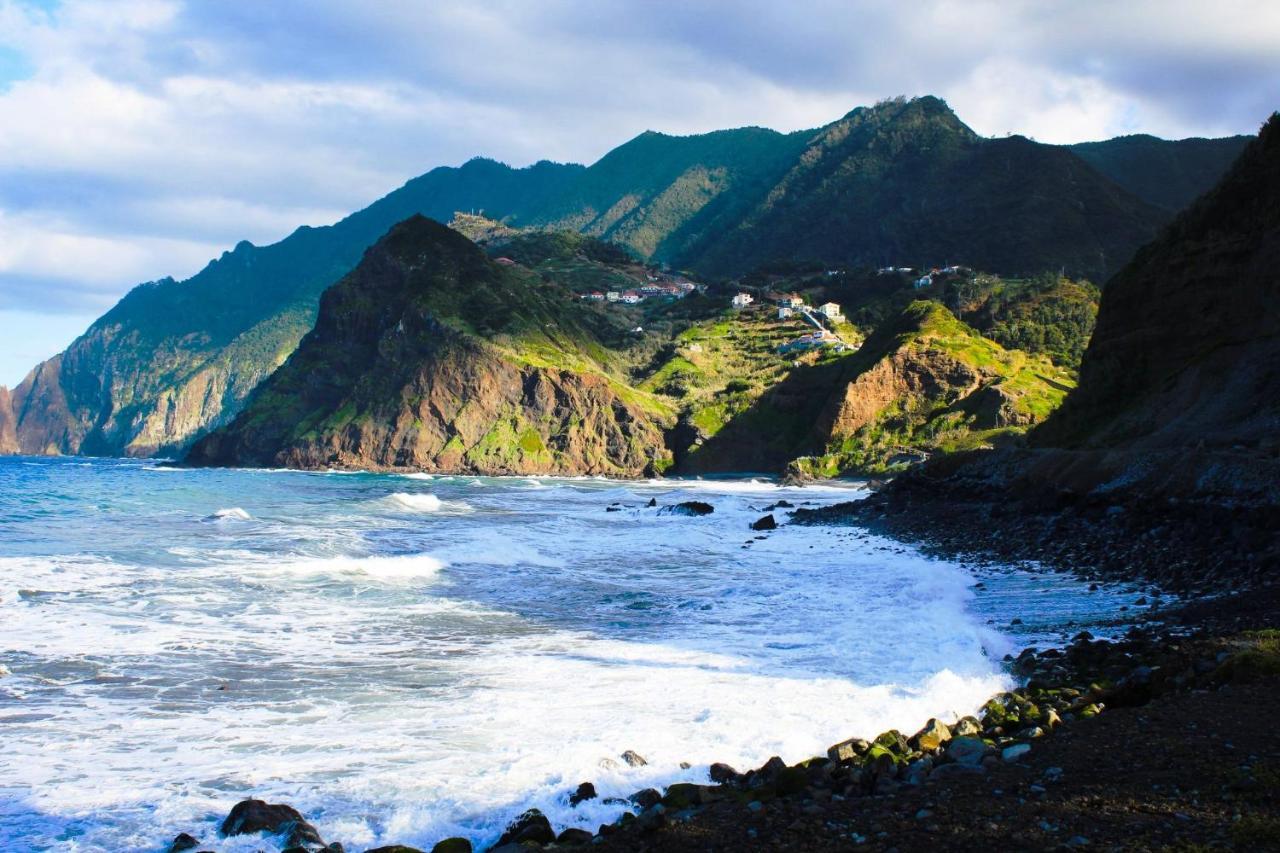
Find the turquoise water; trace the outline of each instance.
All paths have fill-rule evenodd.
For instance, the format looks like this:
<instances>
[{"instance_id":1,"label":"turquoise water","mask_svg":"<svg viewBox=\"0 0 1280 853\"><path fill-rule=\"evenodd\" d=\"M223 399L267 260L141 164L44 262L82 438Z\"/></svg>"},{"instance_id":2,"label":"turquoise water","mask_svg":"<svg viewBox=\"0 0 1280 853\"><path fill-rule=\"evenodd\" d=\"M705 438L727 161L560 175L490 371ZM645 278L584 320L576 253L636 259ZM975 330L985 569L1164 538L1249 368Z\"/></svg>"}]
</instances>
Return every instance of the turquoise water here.
<instances>
[{"instance_id":1,"label":"turquoise water","mask_svg":"<svg viewBox=\"0 0 1280 853\"><path fill-rule=\"evenodd\" d=\"M425 847L450 834L491 842L511 815L537 804L558 824L594 828L619 812L599 801L569 810L565 797L580 781L593 780L604 797L681 779L701 780L713 760L755 766L776 753L794 762L840 739L970 712L1008 680L997 663L1005 651L1109 618L1132 592L1088 593L1080 583L1010 571L988 572L978 592L974 572L851 528L784 528L759 538L747 528L773 501L820 505L859 497L855 487L783 488L764 482L638 482L177 469L153 461L2 458L0 470L0 850L149 850L185 830L223 851L261 849L261 840L216 840L216 824L239 798L254 796L295 804L331 839L357 850L393 841ZM657 505L698 498L716 506L707 518L661 515ZM645 768L617 765L628 748L648 758ZM1028 622L1017 636L999 631L1016 614Z\"/></svg>"}]
</instances>

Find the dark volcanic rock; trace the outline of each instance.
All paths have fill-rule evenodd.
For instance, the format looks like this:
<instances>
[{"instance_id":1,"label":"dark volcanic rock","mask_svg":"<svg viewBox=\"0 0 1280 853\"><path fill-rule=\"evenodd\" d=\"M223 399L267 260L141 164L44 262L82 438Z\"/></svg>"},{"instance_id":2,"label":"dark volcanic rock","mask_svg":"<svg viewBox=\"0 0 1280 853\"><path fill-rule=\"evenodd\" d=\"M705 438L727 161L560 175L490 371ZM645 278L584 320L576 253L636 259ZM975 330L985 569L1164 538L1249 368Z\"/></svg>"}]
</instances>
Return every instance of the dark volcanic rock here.
<instances>
[{"instance_id":1,"label":"dark volcanic rock","mask_svg":"<svg viewBox=\"0 0 1280 853\"><path fill-rule=\"evenodd\" d=\"M582 802L597 798L597 792L593 784L589 782L583 782L578 787L574 793L570 795L569 802L571 806L575 806Z\"/></svg>"},{"instance_id":2,"label":"dark volcanic rock","mask_svg":"<svg viewBox=\"0 0 1280 853\"><path fill-rule=\"evenodd\" d=\"M249 799L236 804L220 827L220 833L225 837L248 834L263 833L280 836L285 847L319 848L325 846L318 832L297 810L286 804L269 804L261 800Z\"/></svg>"},{"instance_id":3,"label":"dark volcanic rock","mask_svg":"<svg viewBox=\"0 0 1280 853\"><path fill-rule=\"evenodd\" d=\"M714 507L707 503L700 501L687 501L674 505L663 506L659 511L660 516L661 515L705 516L714 512Z\"/></svg>"},{"instance_id":4,"label":"dark volcanic rock","mask_svg":"<svg viewBox=\"0 0 1280 853\"><path fill-rule=\"evenodd\" d=\"M186 833L181 833L173 839L168 849L168 853L183 853L183 851L191 850L199 846L199 841L192 836Z\"/></svg>"},{"instance_id":5,"label":"dark volcanic rock","mask_svg":"<svg viewBox=\"0 0 1280 853\"><path fill-rule=\"evenodd\" d=\"M512 822L495 846L500 847L505 844L522 844L526 843L547 844L556 841L556 835L548 819L537 809L529 809Z\"/></svg>"},{"instance_id":6,"label":"dark volcanic rock","mask_svg":"<svg viewBox=\"0 0 1280 853\"><path fill-rule=\"evenodd\" d=\"M768 514L754 522L750 526L752 530L760 531L769 530L773 530L777 528L777 522L772 514Z\"/></svg>"}]
</instances>

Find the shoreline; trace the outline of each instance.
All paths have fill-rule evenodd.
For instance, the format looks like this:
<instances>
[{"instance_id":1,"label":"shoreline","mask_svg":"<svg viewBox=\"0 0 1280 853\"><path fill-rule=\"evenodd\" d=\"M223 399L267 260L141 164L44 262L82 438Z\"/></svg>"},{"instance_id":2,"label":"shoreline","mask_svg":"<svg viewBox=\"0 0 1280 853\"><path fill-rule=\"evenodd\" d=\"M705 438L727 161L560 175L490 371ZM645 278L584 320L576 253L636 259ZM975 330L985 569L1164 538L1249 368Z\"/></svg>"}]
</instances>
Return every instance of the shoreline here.
<instances>
[{"instance_id":1,"label":"shoreline","mask_svg":"<svg viewBox=\"0 0 1280 853\"><path fill-rule=\"evenodd\" d=\"M1094 722L1117 716L1116 727L1132 726L1132 710L1167 702L1203 703L1203 697L1238 688L1251 702L1266 694L1280 669L1280 648L1273 649L1270 636L1239 633L1271 624L1270 613L1223 605L1220 600L1181 602L1157 611L1134 612L1139 620L1168 620L1160 629L1138 623L1113 641L1093 639L1086 631L1060 649L1025 649L1004 661L1020 682L1013 690L993 696L980 714L948 727L933 720L915 735L889 731L868 742L857 739L834 745L828 754L790 765L775 757L759 768L743 772L712 764L710 784L676 783L661 791L646 789L630 796L631 810L593 833L574 828L559 831L534 809L515 821L491 850L566 849L589 845L609 850L760 849L891 849L914 842L935 844L964 821L936 817L936 808L922 807L904 817L899 806L923 798L936 807L937 800L989 795L974 792L1012 774L1025 774L1043 753L1056 755L1057 734L1069 734L1075 754L1089 754ZM1063 768L1051 767L1053 778L1029 783L1031 797L1021 796L1014 811L1043 802ZM1177 838L1229 837L1216 819L1179 828ZM1056 832L1038 831L1031 822L1029 849L1053 848ZM801 510L799 523L849 523L821 510ZM845 820L853 827L873 813L884 828L833 832L831 826ZM430 849L438 853L471 850L464 839L448 839ZM1056 839L1071 849L1096 843L1096 833ZM595 787L586 781L570 798L591 799ZM373 849L383 853L413 853L417 848L394 846ZM927 551L946 554L945 544L920 542ZM1017 564L988 555L988 563ZM1206 620L1206 607L1222 619ZM878 502L853 502L877 509ZM1100 576L1108 580L1151 581ZM954 837L948 846L964 848ZM797 837L797 823L808 827Z\"/></svg>"}]
</instances>

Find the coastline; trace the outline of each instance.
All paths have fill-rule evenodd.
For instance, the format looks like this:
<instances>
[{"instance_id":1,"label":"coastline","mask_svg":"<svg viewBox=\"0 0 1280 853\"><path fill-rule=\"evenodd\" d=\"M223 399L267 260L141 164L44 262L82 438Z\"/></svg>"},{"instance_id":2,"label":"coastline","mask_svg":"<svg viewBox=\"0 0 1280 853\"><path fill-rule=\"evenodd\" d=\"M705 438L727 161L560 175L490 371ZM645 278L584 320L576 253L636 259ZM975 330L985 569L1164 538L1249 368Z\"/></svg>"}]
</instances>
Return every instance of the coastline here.
<instances>
[{"instance_id":1,"label":"coastline","mask_svg":"<svg viewBox=\"0 0 1280 853\"><path fill-rule=\"evenodd\" d=\"M713 764L710 784L681 783L634 792L624 817L591 833L576 828L559 831L535 809L516 821L490 850L567 849L589 845L607 850L906 849L942 844L949 849L1162 849L1172 844L1247 844L1280 826L1274 815L1280 784L1253 766L1274 764L1280 757L1264 735L1280 662L1280 639L1268 631L1276 609L1244 594L1133 613L1140 620L1165 623L1162 629L1139 624L1111 642L1083 633L1062 648L1026 649L1004 661L1020 686L992 697L981 713L950 726L932 720L919 733L884 732L875 739L834 744L828 754L790 765L777 758L746 772ZM911 538L905 527L885 522L887 498L879 496L821 510L796 509L795 524L856 524L904 541ZM1013 550L982 549L983 535L969 535L963 552L955 546L961 530L974 531L973 521L944 501L935 508L961 520L938 526L942 536L916 542L932 553L1008 564ZM1080 571L1082 559L1071 573L1101 580L1157 581L1146 572ZM1227 778L1220 801L1207 803L1188 778ZM1041 559L1047 570L1064 568L1065 561L1023 546L1022 559ZM1153 718L1204 729L1191 738L1149 722ZM442 853L472 849L464 839L447 839L430 849ZM1086 772L1088 764L1123 763L1119 776ZM1170 588L1195 589L1190 574L1172 574ZM1205 739L1233 744L1223 755L1205 753ZM906 513L917 529L931 526L927 513ZM587 781L567 797L589 799L595 790ZM1010 529L987 525L982 534L995 542ZM389 846L378 853L411 853L418 848ZM1175 781L1146 785L1142 775ZM1163 765L1179 755L1175 773ZM1105 540L1106 527L1087 543ZM1098 821L1096 808L1103 807L1108 819Z\"/></svg>"}]
</instances>

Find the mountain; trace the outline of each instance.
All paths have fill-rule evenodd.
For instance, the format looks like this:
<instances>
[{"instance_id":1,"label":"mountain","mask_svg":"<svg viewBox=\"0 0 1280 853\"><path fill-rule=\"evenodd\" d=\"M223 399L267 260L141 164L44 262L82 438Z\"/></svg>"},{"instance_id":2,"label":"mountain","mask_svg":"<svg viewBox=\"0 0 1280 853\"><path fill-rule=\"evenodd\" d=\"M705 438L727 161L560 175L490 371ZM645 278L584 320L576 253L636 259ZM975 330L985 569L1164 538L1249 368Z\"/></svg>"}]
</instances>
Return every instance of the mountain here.
<instances>
[{"instance_id":1,"label":"mountain","mask_svg":"<svg viewBox=\"0 0 1280 853\"><path fill-rule=\"evenodd\" d=\"M1103 174L1143 200L1172 212L1179 211L1215 185L1229 166L1241 153L1252 137L1238 136L1214 139L1194 138L1171 141L1144 134L1117 137L1110 140L1072 144L1065 147Z\"/></svg>"},{"instance_id":2,"label":"mountain","mask_svg":"<svg viewBox=\"0 0 1280 853\"><path fill-rule=\"evenodd\" d=\"M1036 446L1107 452L1110 458L1095 476L1111 475L1118 465L1132 470L1133 479L1167 481L1168 487L1196 491L1276 491L1280 433L1280 116L1273 115L1218 185L1182 214L1153 242L1144 248L1104 289L1095 332L1081 364L1079 387L1058 413L1033 435Z\"/></svg>"},{"instance_id":3,"label":"mountain","mask_svg":"<svg viewBox=\"0 0 1280 853\"><path fill-rule=\"evenodd\" d=\"M186 458L190 464L361 468L472 472L479 474L595 474L633 476L660 471L667 463L660 423L661 408L610 376L607 352L592 328L597 319L566 292L526 269L495 263L465 237L434 221L416 215L398 225L368 251L358 266L322 296L315 328L305 336L290 360L260 386L245 409L228 425L197 442Z\"/></svg>"},{"instance_id":4,"label":"mountain","mask_svg":"<svg viewBox=\"0 0 1280 853\"><path fill-rule=\"evenodd\" d=\"M587 167L543 162L518 170L484 158L433 170L332 226L300 229L272 246L239 245L184 282L166 279L136 287L62 353L34 368L10 396L17 447L21 452L144 455L176 453L238 412L254 387L283 363L314 322L320 293L355 267L363 252L395 224L417 213L446 221L457 211L479 211L512 227L570 228L619 244L644 259L717 277L780 260L812 260L839 265L957 261L1008 274L1058 269L1096 277L1120 265L1170 214L1128 191L1067 149L1022 139L988 140L977 137L936 97L864 107L821 129L784 134L754 127L681 138L646 132Z\"/></svg>"},{"instance_id":5,"label":"mountain","mask_svg":"<svg viewBox=\"0 0 1280 853\"><path fill-rule=\"evenodd\" d=\"M811 136L808 145L780 181L739 220L684 248L677 259L685 266L716 273L742 273L764 262L779 260L818 260L835 266L936 265L948 260L1003 273L1032 273L1054 268L1100 279L1121 266L1137 246L1149 239L1165 216L1159 210L1123 189L1068 151L1021 138L983 139L966 127L940 99L926 97L858 109Z\"/></svg>"},{"instance_id":6,"label":"mountain","mask_svg":"<svg viewBox=\"0 0 1280 853\"><path fill-rule=\"evenodd\" d=\"M777 472L786 469L803 477L886 471L936 452L983 445L1042 421L1060 402L1073 381L1046 358L1004 348L965 325L937 301L918 300L878 328L853 355L797 369L772 386L710 437L688 435L694 441L676 450L676 472L694 474L752 471Z\"/></svg>"},{"instance_id":7,"label":"mountain","mask_svg":"<svg viewBox=\"0 0 1280 853\"><path fill-rule=\"evenodd\" d=\"M282 364L314 322L319 294L351 269L367 248L397 222L420 211L447 219L455 210L501 202L518 208L581 171L581 167L542 163L517 171L492 161L474 160L457 169L441 168L419 177L367 208L330 227L300 229L276 244L258 248L244 241L186 281L163 280L136 287L61 354L37 366L13 392L13 408L20 452L142 456L177 452L199 434L230 419L259 382Z\"/></svg>"}]
</instances>

